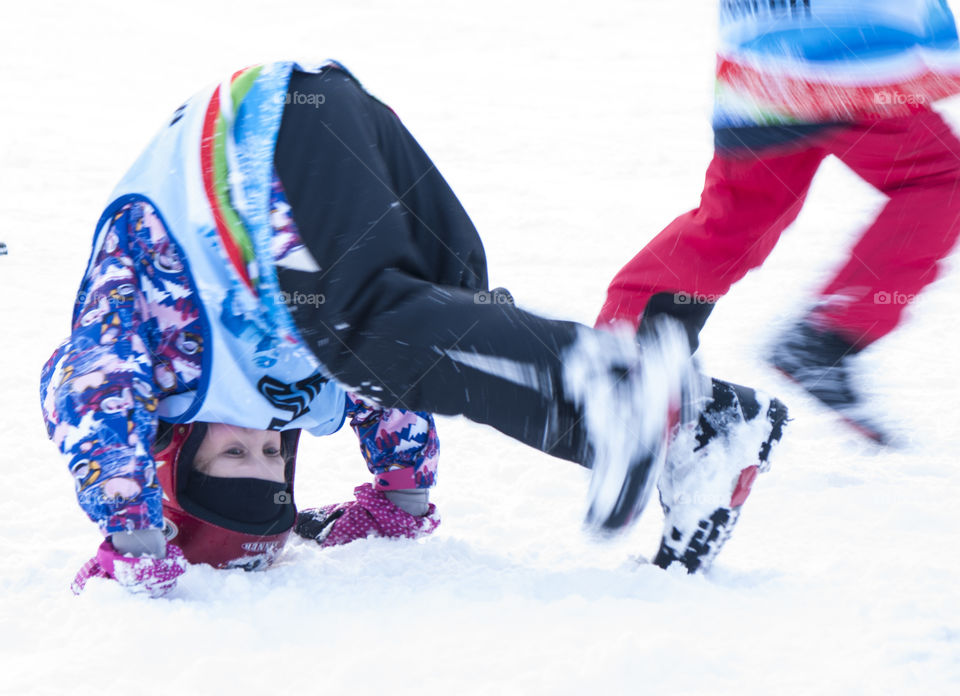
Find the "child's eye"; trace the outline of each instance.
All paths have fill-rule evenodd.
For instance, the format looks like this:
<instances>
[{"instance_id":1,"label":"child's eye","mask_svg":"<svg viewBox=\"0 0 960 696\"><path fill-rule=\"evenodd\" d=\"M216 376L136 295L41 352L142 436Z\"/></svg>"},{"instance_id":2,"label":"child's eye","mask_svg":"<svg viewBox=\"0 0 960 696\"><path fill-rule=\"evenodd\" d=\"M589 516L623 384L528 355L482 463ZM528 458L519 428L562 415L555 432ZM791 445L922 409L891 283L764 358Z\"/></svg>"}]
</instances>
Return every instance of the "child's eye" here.
<instances>
[{"instance_id":1,"label":"child's eye","mask_svg":"<svg viewBox=\"0 0 960 696\"><path fill-rule=\"evenodd\" d=\"M245 456L245 451L241 448L236 447L226 450L225 453L229 456Z\"/></svg>"},{"instance_id":2,"label":"child's eye","mask_svg":"<svg viewBox=\"0 0 960 696\"><path fill-rule=\"evenodd\" d=\"M280 455L280 449L273 447L265 447L263 451L265 456L274 457Z\"/></svg>"}]
</instances>

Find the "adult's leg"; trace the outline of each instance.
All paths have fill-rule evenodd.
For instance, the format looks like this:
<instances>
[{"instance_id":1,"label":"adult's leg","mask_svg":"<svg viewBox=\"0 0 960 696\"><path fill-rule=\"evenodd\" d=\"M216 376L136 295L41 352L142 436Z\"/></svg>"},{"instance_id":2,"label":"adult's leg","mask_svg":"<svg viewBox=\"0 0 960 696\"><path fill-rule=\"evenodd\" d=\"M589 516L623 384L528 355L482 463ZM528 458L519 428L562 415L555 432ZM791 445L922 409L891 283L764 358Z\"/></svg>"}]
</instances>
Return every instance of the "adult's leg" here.
<instances>
[{"instance_id":1,"label":"adult's leg","mask_svg":"<svg viewBox=\"0 0 960 696\"><path fill-rule=\"evenodd\" d=\"M837 133L830 144L830 150L868 182L889 197L889 201L852 250L849 260L821 291L821 302L813 313L816 323L837 333L859 350L893 330L901 320L905 308L920 291L938 276L941 261L955 245L960 229L960 142L943 119L933 110L925 110L912 116L857 125Z\"/></svg>"},{"instance_id":2,"label":"adult's leg","mask_svg":"<svg viewBox=\"0 0 960 696\"><path fill-rule=\"evenodd\" d=\"M785 228L794 221L803 204L813 177L825 154L817 145L791 145L789 150L754 152L745 149L735 155L718 152L708 168L700 206L676 219L646 246L615 276L608 289L607 298L597 320L597 327L623 320L637 325L646 312L672 315L687 323L692 345L714 302L751 269L761 264L773 248Z\"/></svg>"}]
</instances>

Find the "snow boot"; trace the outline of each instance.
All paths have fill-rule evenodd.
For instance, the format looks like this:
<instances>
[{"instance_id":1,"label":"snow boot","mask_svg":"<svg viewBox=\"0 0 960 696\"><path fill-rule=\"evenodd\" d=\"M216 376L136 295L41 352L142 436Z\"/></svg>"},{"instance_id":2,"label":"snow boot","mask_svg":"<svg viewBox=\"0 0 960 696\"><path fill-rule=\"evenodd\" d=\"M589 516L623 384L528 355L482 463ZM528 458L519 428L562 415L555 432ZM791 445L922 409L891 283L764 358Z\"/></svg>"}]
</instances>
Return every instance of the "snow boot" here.
<instances>
[{"instance_id":1,"label":"snow boot","mask_svg":"<svg viewBox=\"0 0 960 696\"><path fill-rule=\"evenodd\" d=\"M889 444L889 437L871 418L853 384L852 374L852 363L858 351L842 337L828 330L820 329L803 320L783 334L768 359L773 366L834 412L855 429L870 439L880 444Z\"/></svg>"},{"instance_id":2,"label":"snow boot","mask_svg":"<svg viewBox=\"0 0 960 696\"><path fill-rule=\"evenodd\" d=\"M664 464L670 432L684 408L684 395L689 392L688 382L701 380L693 369L687 339L679 323L665 318L656 322L638 338L624 330L602 331L583 330L565 355L564 391L582 410L583 422L591 452L589 463L592 470L585 527L601 536L608 536L629 527L643 509L651 494Z\"/></svg>"},{"instance_id":3,"label":"snow boot","mask_svg":"<svg viewBox=\"0 0 960 696\"><path fill-rule=\"evenodd\" d=\"M772 447L781 439L788 412L783 403L748 388L713 379L712 397L695 422L680 427L673 436L668 449L664 470L658 482L661 502L665 516L662 538L654 563L664 569L678 562L690 573L707 571L739 519L741 509L758 474L769 469Z\"/></svg>"}]
</instances>

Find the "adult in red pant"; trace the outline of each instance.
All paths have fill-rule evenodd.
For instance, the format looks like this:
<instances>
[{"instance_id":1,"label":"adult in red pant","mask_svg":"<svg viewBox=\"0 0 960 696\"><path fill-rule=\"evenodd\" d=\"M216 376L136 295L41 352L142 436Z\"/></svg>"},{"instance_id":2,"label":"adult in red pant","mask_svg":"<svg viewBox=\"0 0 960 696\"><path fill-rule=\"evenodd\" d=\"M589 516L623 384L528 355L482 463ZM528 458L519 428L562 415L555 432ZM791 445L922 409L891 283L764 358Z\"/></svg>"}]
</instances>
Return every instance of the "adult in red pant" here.
<instances>
[{"instance_id":1,"label":"adult in red pant","mask_svg":"<svg viewBox=\"0 0 960 696\"><path fill-rule=\"evenodd\" d=\"M850 259L822 289L815 307L780 339L770 358L773 364L871 438L884 443L886 436L869 417L849 377L853 356L897 327L907 304L898 298L914 296L937 277L941 259L949 253L960 233L960 141L929 103L958 89L956 74L930 69L928 64L957 54L956 29L948 8L939 0L908 0L921 31L910 34L894 24L903 18L869 2L857 11L831 0L801 9L761 10L755 15L742 8L724 8L721 14L722 45L718 73L719 100L714 121L717 152L707 171L700 207L676 219L628 263L612 280L597 326L624 320L638 325L656 314L670 314L685 321L693 347L715 301L750 270L762 264L783 232L797 217L819 164L831 153L890 199L850 253ZM897 70L890 69L889 52L894 35L903 61ZM874 82L872 89L854 83L857 70ZM820 71L820 83L802 75L814 64ZM830 33L816 31L821 26L834 26ZM918 71L904 81L907 67ZM838 81L823 80L823 74L833 74ZM777 36L777 42L762 43L768 36ZM771 110L757 118L760 107Z\"/></svg>"}]
</instances>

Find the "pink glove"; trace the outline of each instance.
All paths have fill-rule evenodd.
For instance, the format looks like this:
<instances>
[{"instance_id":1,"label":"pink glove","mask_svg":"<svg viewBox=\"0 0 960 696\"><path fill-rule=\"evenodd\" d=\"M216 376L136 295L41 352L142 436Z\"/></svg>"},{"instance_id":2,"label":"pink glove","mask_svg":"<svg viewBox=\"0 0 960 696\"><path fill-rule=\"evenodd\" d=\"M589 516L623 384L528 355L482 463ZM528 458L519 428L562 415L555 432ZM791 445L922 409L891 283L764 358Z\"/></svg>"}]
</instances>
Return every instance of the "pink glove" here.
<instances>
[{"instance_id":1,"label":"pink glove","mask_svg":"<svg viewBox=\"0 0 960 696\"><path fill-rule=\"evenodd\" d=\"M173 544L166 544L166 556L162 559L146 556L140 557L124 556L116 551L109 540L105 540L100 546L95 557L91 559L79 570L70 588L77 596L81 593L90 577L109 578L117 581L129 591L138 594L142 593L154 597L163 596L174 588L178 577L184 573L187 565L182 551Z\"/></svg>"},{"instance_id":2,"label":"pink glove","mask_svg":"<svg viewBox=\"0 0 960 696\"><path fill-rule=\"evenodd\" d=\"M295 530L298 535L315 541L323 547L341 545L370 536L398 538L414 538L432 533L441 522L435 504L430 504L426 516L414 516L397 507L379 490L368 483L354 488L356 500L339 504L304 510L298 514Z\"/></svg>"}]
</instances>

